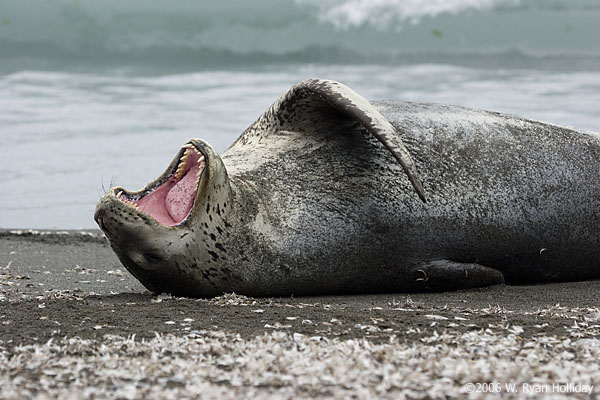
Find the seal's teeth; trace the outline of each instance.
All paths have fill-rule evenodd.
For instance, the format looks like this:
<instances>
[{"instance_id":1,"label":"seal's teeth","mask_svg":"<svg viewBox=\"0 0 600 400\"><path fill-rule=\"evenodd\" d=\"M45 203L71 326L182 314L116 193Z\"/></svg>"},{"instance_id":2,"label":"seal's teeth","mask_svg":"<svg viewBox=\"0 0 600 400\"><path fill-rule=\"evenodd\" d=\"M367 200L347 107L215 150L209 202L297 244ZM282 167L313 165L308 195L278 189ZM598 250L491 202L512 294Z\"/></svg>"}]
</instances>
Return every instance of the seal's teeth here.
<instances>
[{"instance_id":1,"label":"seal's teeth","mask_svg":"<svg viewBox=\"0 0 600 400\"><path fill-rule=\"evenodd\" d=\"M133 201L123 196L123 191L121 191L117 194L117 198L123 202L124 203L135 208L136 209L138 209L138 205Z\"/></svg>"},{"instance_id":2,"label":"seal's teeth","mask_svg":"<svg viewBox=\"0 0 600 400\"><path fill-rule=\"evenodd\" d=\"M191 143L189 143L181 147L187 149L192 149L196 147Z\"/></svg>"},{"instance_id":3,"label":"seal's teeth","mask_svg":"<svg viewBox=\"0 0 600 400\"><path fill-rule=\"evenodd\" d=\"M179 180L182 176L186 166L190 153L190 149L186 147L186 149L180 160L180 162L175 173L175 178Z\"/></svg>"},{"instance_id":4,"label":"seal's teeth","mask_svg":"<svg viewBox=\"0 0 600 400\"><path fill-rule=\"evenodd\" d=\"M204 156L202 156L198 159L197 163L205 162L203 161L205 160Z\"/></svg>"},{"instance_id":5,"label":"seal's teeth","mask_svg":"<svg viewBox=\"0 0 600 400\"><path fill-rule=\"evenodd\" d=\"M182 164L184 167L190 154L190 150L188 149L186 149L180 160L180 167Z\"/></svg>"},{"instance_id":6,"label":"seal's teeth","mask_svg":"<svg viewBox=\"0 0 600 400\"><path fill-rule=\"evenodd\" d=\"M180 165L177 170L175 174L176 179L181 179L183 175L183 173L185 169L185 164L180 164Z\"/></svg>"}]
</instances>

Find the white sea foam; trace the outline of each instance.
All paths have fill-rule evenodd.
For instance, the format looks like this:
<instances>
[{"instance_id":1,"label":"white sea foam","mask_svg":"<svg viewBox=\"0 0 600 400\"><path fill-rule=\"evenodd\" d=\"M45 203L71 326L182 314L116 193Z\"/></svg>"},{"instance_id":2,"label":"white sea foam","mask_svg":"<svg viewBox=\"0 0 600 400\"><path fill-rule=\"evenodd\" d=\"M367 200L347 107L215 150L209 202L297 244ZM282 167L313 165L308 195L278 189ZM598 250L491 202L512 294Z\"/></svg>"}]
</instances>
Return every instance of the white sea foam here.
<instances>
[{"instance_id":1,"label":"white sea foam","mask_svg":"<svg viewBox=\"0 0 600 400\"><path fill-rule=\"evenodd\" d=\"M597 68L600 52L597 39L600 35L600 3L596 0L572 0L565 2L538 0L310 0L201 1L183 0L175 3L153 0L90 0L86 1L48 0L3 0L0 21L0 73L20 71L24 69L102 69L107 66L154 70L161 74L210 68L228 68L239 65L263 65L275 62L367 63L446 62L464 65L483 64L487 67L514 65L553 68L559 65L567 69Z\"/></svg>"},{"instance_id":2,"label":"white sea foam","mask_svg":"<svg viewBox=\"0 0 600 400\"><path fill-rule=\"evenodd\" d=\"M370 24L382 29L387 29L394 23L402 23L407 21L414 24L418 23L423 17L435 17L441 14L456 14L466 12L486 10L501 6L507 7L520 5L520 0L431 0L427 1L417 0L331 0L327 1L317 0L295 0L299 4L313 6L320 10L321 20L330 22L339 28L346 29L366 24Z\"/></svg>"}]
</instances>

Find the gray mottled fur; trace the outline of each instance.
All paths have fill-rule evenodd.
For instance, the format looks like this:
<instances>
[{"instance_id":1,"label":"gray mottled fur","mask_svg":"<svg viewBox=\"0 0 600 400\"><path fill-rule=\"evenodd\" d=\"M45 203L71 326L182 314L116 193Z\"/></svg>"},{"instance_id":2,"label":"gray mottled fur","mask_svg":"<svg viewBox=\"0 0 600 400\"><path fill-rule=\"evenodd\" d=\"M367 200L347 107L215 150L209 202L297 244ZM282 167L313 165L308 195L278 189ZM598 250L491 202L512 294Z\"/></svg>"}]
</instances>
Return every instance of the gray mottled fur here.
<instances>
[{"instance_id":1,"label":"gray mottled fur","mask_svg":"<svg viewBox=\"0 0 600 400\"><path fill-rule=\"evenodd\" d=\"M389 101L371 103L396 128L392 135L384 126L383 137L374 134L372 106L350 102L345 110L338 101L331 103L327 86L302 94L286 94L219 157L205 141L193 141L209 159L191 219L181 227L165 228L114 198L110 191L99 204L96 215L124 265L150 290L194 296L211 296L230 291L251 295L272 295L449 290L504 282L514 283L580 280L600 277L600 136L502 114L445 105ZM413 161L398 163L403 142ZM314 80L301 83L308 86L324 82ZM414 190L428 198L424 204ZM354 108L365 111L361 120Z\"/></svg>"}]
</instances>

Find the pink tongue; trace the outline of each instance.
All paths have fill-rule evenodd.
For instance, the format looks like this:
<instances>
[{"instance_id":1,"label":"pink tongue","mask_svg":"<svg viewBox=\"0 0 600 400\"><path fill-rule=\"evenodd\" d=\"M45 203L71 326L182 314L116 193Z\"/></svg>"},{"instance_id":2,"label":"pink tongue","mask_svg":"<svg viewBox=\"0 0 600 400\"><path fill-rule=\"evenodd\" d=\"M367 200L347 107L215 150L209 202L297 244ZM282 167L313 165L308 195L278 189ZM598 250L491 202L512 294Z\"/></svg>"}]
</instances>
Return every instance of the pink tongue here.
<instances>
[{"instance_id":1,"label":"pink tongue","mask_svg":"<svg viewBox=\"0 0 600 400\"><path fill-rule=\"evenodd\" d=\"M180 181L175 184L167 194L165 200L165 205L169 213L176 223L181 222L189 213L194 202L197 188L196 181L198 168L194 165Z\"/></svg>"}]
</instances>

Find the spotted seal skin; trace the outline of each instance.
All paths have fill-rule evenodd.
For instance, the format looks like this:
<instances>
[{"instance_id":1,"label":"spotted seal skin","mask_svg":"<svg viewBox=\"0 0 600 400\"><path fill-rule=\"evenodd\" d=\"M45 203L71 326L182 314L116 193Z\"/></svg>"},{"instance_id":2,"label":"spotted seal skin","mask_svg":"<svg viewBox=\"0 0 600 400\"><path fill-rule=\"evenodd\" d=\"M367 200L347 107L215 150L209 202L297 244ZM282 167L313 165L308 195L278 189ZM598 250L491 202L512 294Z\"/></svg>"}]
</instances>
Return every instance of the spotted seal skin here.
<instances>
[{"instance_id":1,"label":"spotted seal skin","mask_svg":"<svg viewBox=\"0 0 600 400\"><path fill-rule=\"evenodd\" d=\"M95 217L125 267L151 291L203 298L229 292L258 296L391 292L429 290L451 290L495 284L582 280L600 277L600 136L498 113L437 104L382 101L370 103L338 82L313 79L296 84L247 129L221 157L204 141L195 139L181 149L163 176L137 193L117 187L108 191L97 206Z\"/></svg>"}]
</instances>

